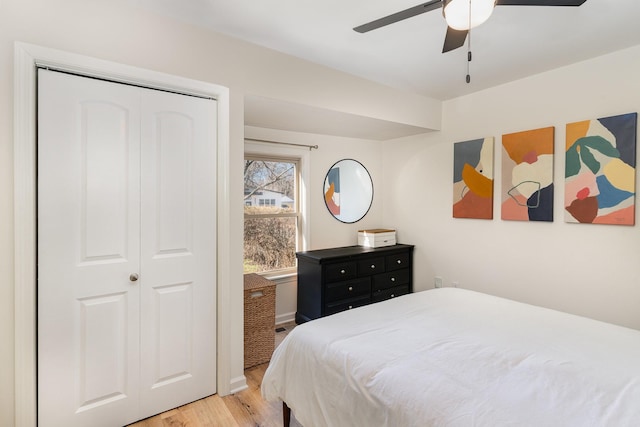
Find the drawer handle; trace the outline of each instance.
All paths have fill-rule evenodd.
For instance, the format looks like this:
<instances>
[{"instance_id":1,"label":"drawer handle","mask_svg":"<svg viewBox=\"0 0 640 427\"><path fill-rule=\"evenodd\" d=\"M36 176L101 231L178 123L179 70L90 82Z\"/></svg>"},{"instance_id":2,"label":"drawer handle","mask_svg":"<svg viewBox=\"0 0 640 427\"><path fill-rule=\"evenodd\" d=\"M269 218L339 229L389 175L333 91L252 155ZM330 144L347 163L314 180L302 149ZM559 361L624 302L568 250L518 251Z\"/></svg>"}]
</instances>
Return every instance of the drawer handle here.
<instances>
[{"instance_id":1,"label":"drawer handle","mask_svg":"<svg viewBox=\"0 0 640 427\"><path fill-rule=\"evenodd\" d=\"M352 285L351 287L350 285L348 288L349 291L352 291L353 289Z\"/></svg>"},{"instance_id":2,"label":"drawer handle","mask_svg":"<svg viewBox=\"0 0 640 427\"><path fill-rule=\"evenodd\" d=\"M258 298L264 296L264 291L255 291L250 294L250 298Z\"/></svg>"},{"instance_id":3,"label":"drawer handle","mask_svg":"<svg viewBox=\"0 0 640 427\"><path fill-rule=\"evenodd\" d=\"M373 263L371 266L371 269L375 269L375 265Z\"/></svg>"},{"instance_id":4,"label":"drawer handle","mask_svg":"<svg viewBox=\"0 0 640 427\"><path fill-rule=\"evenodd\" d=\"M395 282L396 278L395 280L395 277L391 277L390 281L391 279L391 282Z\"/></svg>"},{"instance_id":5,"label":"drawer handle","mask_svg":"<svg viewBox=\"0 0 640 427\"><path fill-rule=\"evenodd\" d=\"M345 274L346 272L343 268L340 272L341 274Z\"/></svg>"},{"instance_id":6,"label":"drawer handle","mask_svg":"<svg viewBox=\"0 0 640 427\"><path fill-rule=\"evenodd\" d=\"M397 264L401 264L402 262L399 258L397 261Z\"/></svg>"}]
</instances>

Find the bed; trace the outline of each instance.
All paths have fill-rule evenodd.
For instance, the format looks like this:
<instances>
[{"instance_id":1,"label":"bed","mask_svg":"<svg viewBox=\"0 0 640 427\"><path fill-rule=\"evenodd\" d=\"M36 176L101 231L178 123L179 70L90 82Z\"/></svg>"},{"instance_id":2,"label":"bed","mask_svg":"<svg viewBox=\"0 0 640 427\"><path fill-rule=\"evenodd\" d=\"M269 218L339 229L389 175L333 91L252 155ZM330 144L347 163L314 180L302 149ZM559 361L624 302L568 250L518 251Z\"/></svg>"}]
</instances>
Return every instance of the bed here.
<instances>
[{"instance_id":1,"label":"bed","mask_svg":"<svg viewBox=\"0 0 640 427\"><path fill-rule=\"evenodd\" d=\"M269 401L284 401L285 412L290 409L304 427L343 426L347 427L450 426L640 426L640 331L462 289L441 288L416 293L322 318L297 326L276 349L262 381L262 396Z\"/></svg>"}]
</instances>

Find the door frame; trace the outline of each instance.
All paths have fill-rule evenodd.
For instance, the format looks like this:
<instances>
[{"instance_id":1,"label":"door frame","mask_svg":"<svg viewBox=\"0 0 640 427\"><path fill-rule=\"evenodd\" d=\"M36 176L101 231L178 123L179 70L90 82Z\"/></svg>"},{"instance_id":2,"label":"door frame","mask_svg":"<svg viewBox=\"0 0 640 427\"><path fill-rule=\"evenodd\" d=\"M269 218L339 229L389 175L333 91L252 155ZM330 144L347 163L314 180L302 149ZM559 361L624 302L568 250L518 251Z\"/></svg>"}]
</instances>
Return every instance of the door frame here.
<instances>
[{"instance_id":1,"label":"door frame","mask_svg":"<svg viewBox=\"0 0 640 427\"><path fill-rule=\"evenodd\" d=\"M217 318L216 325L217 365L217 393L224 395L232 391L230 366L231 362L231 337L222 326L229 325L232 319L229 297L231 291L229 246L231 245L229 227L219 225L229 223L230 195L229 183L230 121L229 89L222 86L71 53L16 41L14 49L14 301L15 315L15 421L17 426L37 426L37 355L36 284L37 222L36 212L37 180L36 148L37 142L37 67L46 67L78 74L186 94L215 98L218 104L217 113L217 282Z\"/></svg>"}]
</instances>

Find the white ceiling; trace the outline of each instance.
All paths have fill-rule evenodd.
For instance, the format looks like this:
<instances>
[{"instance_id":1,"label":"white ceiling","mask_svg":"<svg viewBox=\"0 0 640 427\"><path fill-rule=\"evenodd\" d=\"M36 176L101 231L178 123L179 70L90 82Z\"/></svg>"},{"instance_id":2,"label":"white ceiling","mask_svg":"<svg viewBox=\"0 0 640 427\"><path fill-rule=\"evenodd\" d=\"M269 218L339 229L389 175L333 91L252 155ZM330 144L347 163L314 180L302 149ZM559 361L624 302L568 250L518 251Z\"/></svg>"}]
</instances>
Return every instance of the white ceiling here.
<instances>
[{"instance_id":1,"label":"white ceiling","mask_svg":"<svg viewBox=\"0 0 640 427\"><path fill-rule=\"evenodd\" d=\"M498 6L486 23L472 30L472 44L473 60L470 65L471 84L464 83L467 71L466 46L445 54L441 53L446 24L439 9L363 34L352 31L353 27L424 2L419 0L173 0L132 0L137 4L191 23L225 34L400 89L442 100L446 100L607 53L640 44L640 0L587 0L581 7Z\"/></svg>"}]
</instances>

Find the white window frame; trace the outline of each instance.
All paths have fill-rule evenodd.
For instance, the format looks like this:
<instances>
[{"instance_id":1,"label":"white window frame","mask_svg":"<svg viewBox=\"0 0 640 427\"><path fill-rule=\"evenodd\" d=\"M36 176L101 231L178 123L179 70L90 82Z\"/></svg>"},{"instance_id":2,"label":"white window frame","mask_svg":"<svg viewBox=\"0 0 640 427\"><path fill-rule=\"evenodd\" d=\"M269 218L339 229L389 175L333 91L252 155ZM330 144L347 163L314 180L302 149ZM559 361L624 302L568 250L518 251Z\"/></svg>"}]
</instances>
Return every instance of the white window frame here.
<instances>
[{"instance_id":1,"label":"white window frame","mask_svg":"<svg viewBox=\"0 0 640 427\"><path fill-rule=\"evenodd\" d=\"M293 161L297 163L297 198L296 202L298 209L298 224L297 251L307 250L310 246L309 196L310 156L309 149L307 148L278 145L274 143L265 143L249 141L245 141L244 157L261 157L267 160L274 160ZM258 273L270 279L276 279L284 277L289 277L298 273L296 267L281 269Z\"/></svg>"}]
</instances>

